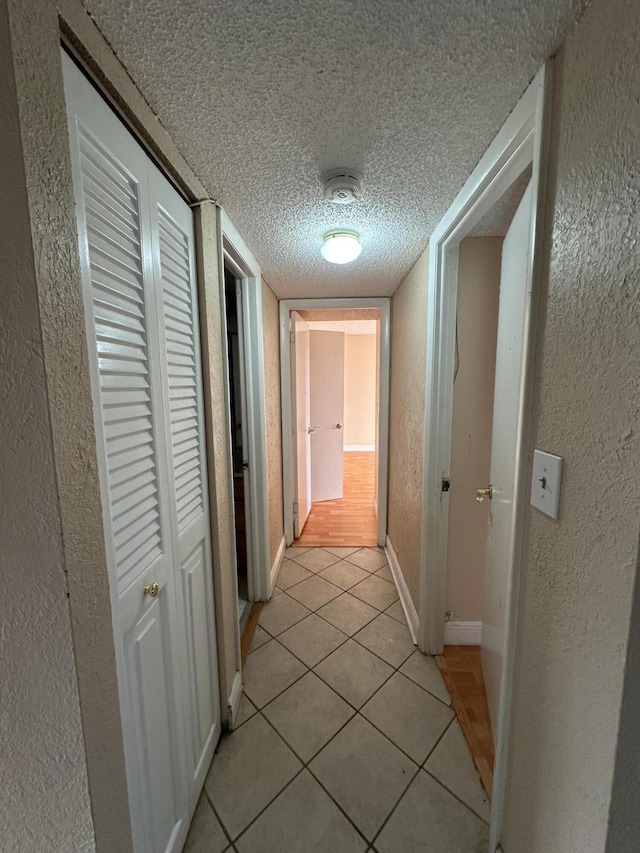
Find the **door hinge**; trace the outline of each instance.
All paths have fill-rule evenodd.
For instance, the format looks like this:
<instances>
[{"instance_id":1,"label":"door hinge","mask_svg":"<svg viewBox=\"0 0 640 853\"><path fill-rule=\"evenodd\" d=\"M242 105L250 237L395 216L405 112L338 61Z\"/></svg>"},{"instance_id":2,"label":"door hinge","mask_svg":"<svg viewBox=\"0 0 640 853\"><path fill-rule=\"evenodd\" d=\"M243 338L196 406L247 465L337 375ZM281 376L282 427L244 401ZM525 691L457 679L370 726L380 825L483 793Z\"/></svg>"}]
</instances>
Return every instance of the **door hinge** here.
<instances>
[{"instance_id":1,"label":"door hinge","mask_svg":"<svg viewBox=\"0 0 640 853\"><path fill-rule=\"evenodd\" d=\"M290 333L290 343L295 343L295 330L291 330Z\"/></svg>"},{"instance_id":2,"label":"door hinge","mask_svg":"<svg viewBox=\"0 0 640 853\"><path fill-rule=\"evenodd\" d=\"M299 503L295 502L293 504L293 510L294 516L297 516L298 514L298 504Z\"/></svg>"},{"instance_id":3,"label":"door hinge","mask_svg":"<svg viewBox=\"0 0 640 853\"><path fill-rule=\"evenodd\" d=\"M447 492L449 491L451 486L451 482L449 478L442 478L441 489L442 492Z\"/></svg>"}]
</instances>

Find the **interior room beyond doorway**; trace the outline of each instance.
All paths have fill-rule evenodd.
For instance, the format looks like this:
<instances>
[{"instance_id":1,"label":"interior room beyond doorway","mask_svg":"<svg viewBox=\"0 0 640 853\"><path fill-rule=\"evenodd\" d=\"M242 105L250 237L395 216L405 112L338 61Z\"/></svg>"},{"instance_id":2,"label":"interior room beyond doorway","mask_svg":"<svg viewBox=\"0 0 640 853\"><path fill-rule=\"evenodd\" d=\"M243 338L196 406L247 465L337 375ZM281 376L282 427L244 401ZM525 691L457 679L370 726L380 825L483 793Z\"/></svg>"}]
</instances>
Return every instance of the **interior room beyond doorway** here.
<instances>
[{"instance_id":1,"label":"interior room beyond doorway","mask_svg":"<svg viewBox=\"0 0 640 853\"><path fill-rule=\"evenodd\" d=\"M296 463L299 471L304 464L308 467L310 501L308 517L300 517L295 544L308 546L327 545L377 545L376 489L377 445L377 423L379 399L379 322L376 316L363 319L318 319L316 312L309 311L297 316L296 329L308 342L308 401L305 402L305 354L301 352L300 339L297 344L298 356L295 362L298 391L296 398L296 423L300 422L304 407L308 407L308 423L300 424L309 434L308 449L309 457L306 461L304 444L298 447Z\"/></svg>"}]
</instances>

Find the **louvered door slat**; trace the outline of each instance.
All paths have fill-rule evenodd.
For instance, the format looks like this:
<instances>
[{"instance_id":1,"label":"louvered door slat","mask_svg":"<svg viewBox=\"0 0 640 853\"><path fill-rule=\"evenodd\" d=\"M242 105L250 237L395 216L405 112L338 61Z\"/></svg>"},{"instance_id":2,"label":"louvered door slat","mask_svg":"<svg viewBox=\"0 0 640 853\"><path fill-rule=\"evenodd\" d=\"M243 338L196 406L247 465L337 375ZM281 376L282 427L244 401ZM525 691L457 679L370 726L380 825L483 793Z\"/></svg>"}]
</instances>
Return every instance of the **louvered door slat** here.
<instances>
[{"instance_id":1,"label":"louvered door slat","mask_svg":"<svg viewBox=\"0 0 640 853\"><path fill-rule=\"evenodd\" d=\"M202 472L198 464L202 439L198 408L194 318L189 247L189 238L159 205L158 211L159 227L159 255L163 292L163 309L167 358L167 370L170 398L171 430L177 522L179 535L203 511Z\"/></svg>"},{"instance_id":2,"label":"louvered door slat","mask_svg":"<svg viewBox=\"0 0 640 853\"><path fill-rule=\"evenodd\" d=\"M112 158L109 152L82 129L79 134L80 158L94 314L101 400L104 407L104 432L115 555L119 581L129 585L132 571L140 575L162 550L162 539L156 466L153 415L151 403L147 319L143 287L143 266L140 233L140 211L137 182ZM138 481L130 474L134 464L146 475ZM128 475L124 501L119 472Z\"/></svg>"}]
</instances>

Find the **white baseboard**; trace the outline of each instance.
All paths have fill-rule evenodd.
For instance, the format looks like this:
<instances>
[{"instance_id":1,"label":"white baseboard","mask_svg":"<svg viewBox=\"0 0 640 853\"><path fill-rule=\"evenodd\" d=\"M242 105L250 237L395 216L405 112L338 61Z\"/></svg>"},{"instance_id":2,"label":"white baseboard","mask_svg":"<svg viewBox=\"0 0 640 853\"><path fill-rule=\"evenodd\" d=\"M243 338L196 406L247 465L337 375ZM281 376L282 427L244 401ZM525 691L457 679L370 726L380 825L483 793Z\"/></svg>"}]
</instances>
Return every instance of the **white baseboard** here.
<instances>
[{"instance_id":1,"label":"white baseboard","mask_svg":"<svg viewBox=\"0 0 640 853\"><path fill-rule=\"evenodd\" d=\"M269 598L272 595L274 590L286 547L286 541L283 534L274 562L270 571Z\"/></svg>"},{"instance_id":2,"label":"white baseboard","mask_svg":"<svg viewBox=\"0 0 640 853\"><path fill-rule=\"evenodd\" d=\"M385 550L398 593L400 601L411 636L414 645L417 645L418 625L418 615L414 604L412 600L396 555L389 537L387 537Z\"/></svg>"},{"instance_id":3,"label":"white baseboard","mask_svg":"<svg viewBox=\"0 0 640 853\"><path fill-rule=\"evenodd\" d=\"M364 445L343 445L343 452L369 451L371 452L375 451L375 444L368 445L362 444Z\"/></svg>"},{"instance_id":4,"label":"white baseboard","mask_svg":"<svg viewBox=\"0 0 640 853\"><path fill-rule=\"evenodd\" d=\"M477 646L481 645L482 629L482 622L477 621L453 621L445 622L444 641L444 645L472 645Z\"/></svg>"},{"instance_id":5,"label":"white baseboard","mask_svg":"<svg viewBox=\"0 0 640 853\"><path fill-rule=\"evenodd\" d=\"M240 703L243 691L242 673L238 670L235 674L228 700L228 725L230 730L234 729L236 724L240 706Z\"/></svg>"}]
</instances>

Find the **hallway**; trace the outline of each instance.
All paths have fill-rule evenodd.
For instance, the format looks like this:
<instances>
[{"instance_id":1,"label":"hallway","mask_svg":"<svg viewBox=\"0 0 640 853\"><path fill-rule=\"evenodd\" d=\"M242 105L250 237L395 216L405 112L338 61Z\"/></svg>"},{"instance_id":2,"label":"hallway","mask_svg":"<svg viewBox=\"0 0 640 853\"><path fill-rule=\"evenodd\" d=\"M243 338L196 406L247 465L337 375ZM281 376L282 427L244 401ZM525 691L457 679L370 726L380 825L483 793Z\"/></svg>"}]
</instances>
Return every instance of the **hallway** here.
<instances>
[{"instance_id":1,"label":"hallway","mask_svg":"<svg viewBox=\"0 0 640 853\"><path fill-rule=\"evenodd\" d=\"M482 789L435 662L421 655L412 644L384 552L378 548L330 548L288 548L272 601L263 608L245 670L245 689L238 728L220 742L199 803L185 849L186 853L294 853L310 851L401 853L479 853L487 848L489 803Z\"/></svg>"}]
</instances>

